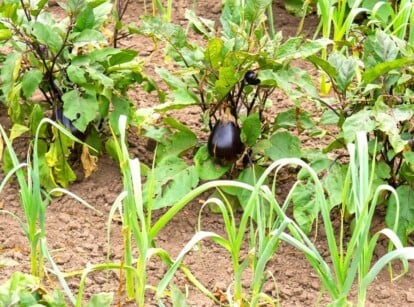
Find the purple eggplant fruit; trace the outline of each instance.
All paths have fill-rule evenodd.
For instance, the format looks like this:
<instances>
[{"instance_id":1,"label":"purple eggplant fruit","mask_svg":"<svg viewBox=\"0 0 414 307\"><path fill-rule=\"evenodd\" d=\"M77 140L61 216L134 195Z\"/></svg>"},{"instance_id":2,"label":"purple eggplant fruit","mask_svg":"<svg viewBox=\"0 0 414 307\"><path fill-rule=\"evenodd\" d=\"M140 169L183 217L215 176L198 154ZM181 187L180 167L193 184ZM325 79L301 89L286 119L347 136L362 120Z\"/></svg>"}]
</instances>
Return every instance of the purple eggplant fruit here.
<instances>
[{"instance_id":1,"label":"purple eggplant fruit","mask_svg":"<svg viewBox=\"0 0 414 307\"><path fill-rule=\"evenodd\" d=\"M246 72L244 78L247 83L251 85L256 85L260 84L260 79L257 78L257 76L256 72L250 70Z\"/></svg>"},{"instance_id":2,"label":"purple eggplant fruit","mask_svg":"<svg viewBox=\"0 0 414 307\"><path fill-rule=\"evenodd\" d=\"M217 121L209 137L208 142L208 148L210 155L216 159L230 161L235 159L244 151L244 146L241 140L240 135L241 131L235 120L230 119L225 117Z\"/></svg>"}]
</instances>

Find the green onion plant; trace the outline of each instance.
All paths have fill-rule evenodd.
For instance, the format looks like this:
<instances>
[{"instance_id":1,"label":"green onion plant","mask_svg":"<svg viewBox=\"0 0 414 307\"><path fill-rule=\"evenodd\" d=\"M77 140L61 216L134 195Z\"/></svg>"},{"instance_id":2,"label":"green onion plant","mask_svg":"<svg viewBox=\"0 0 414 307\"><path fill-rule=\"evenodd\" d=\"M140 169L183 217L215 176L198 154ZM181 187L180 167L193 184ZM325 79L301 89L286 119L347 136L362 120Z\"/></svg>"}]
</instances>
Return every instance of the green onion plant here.
<instances>
[{"instance_id":1,"label":"green onion plant","mask_svg":"<svg viewBox=\"0 0 414 307\"><path fill-rule=\"evenodd\" d=\"M165 249L156 247L155 240L158 233L186 204L203 192L203 188L194 190L174 206L152 225L152 192L154 188L153 176L149 175L150 187L147 201L143 200L140 165L138 158L131 159L126 144L126 116L120 116L119 123L119 139L114 132L115 147L120 165L124 190L119 196L112 207L108 219L108 249L110 245L109 239L111 230L110 223L117 209L120 213L122 224L122 233L124 240L124 257L122 265L112 263L108 263L112 268L119 267L122 271L123 267L129 268L125 273L126 293L128 299L133 299L138 306L145 306L146 290L151 289L156 291L159 297L169 294L165 290L178 267L195 286L212 299L215 298L193 275L184 265L173 260ZM147 282L147 263L152 256L158 256L168 267L173 267L168 274L158 286L152 288ZM185 246L177 258L181 259L195 245L201 240L217 236L213 233L204 232L196 234ZM133 251L134 243L138 249L138 255L134 255ZM102 264L101 268L106 268Z\"/></svg>"},{"instance_id":2,"label":"green onion plant","mask_svg":"<svg viewBox=\"0 0 414 307\"><path fill-rule=\"evenodd\" d=\"M370 11L368 25L375 25L381 28L387 33L392 34L402 40L406 40L410 45L414 45L414 9L412 0L403 0L399 1L395 1L394 7L390 1L368 1Z\"/></svg>"},{"instance_id":3,"label":"green onion plant","mask_svg":"<svg viewBox=\"0 0 414 307\"><path fill-rule=\"evenodd\" d=\"M254 185L237 181L219 180L208 182L196 188L181 201L170 208L166 215L170 215L182 208L189 199L193 199L198 195L210 189L218 189L221 194L220 198L214 197L207 200L200 210L197 235L204 235L209 234L210 238L225 249L230 254L233 271L233 281L227 292L227 299L232 306L239 306L246 305L255 306L263 304L273 306L277 305L277 301L263 292L263 287L266 281L270 280L271 275L266 270L266 265L273 257L276 252L282 234L292 222L286 215L286 210L291 202L293 188L281 205L277 202L275 195L277 174L270 189L265 183L276 170L276 175L282 167L291 164L297 164L311 168L299 159L288 158L278 160L270 165L257 180ZM201 226L203 209L210 205L214 204L223 218L226 236L222 236L203 230ZM251 193L238 223L234 213L234 207L221 191L229 188ZM161 282L159 291L163 291L171 279L173 273L182 262L184 254L181 254L175 261ZM243 289L242 279L243 275L249 269L252 273L252 278L248 292ZM247 256L243 257L243 244L247 241L249 246ZM158 229L156 222L153 228L155 234ZM158 222L162 221L163 217Z\"/></svg>"},{"instance_id":4,"label":"green onion plant","mask_svg":"<svg viewBox=\"0 0 414 307\"><path fill-rule=\"evenodd\" d=\"M234 275L232 287L227 290L229 304L239 306L245 304L256 305L261 304L276 305L277 301L261 292L266 278L266 265L276 252L279 242L283 240L300 250L305 256L320 278L323 290L327 291L334 304L347 304L352 287L356 284L358 291L357 302L360 307L364 305L367 289L384 266L398 258L402 260L404 273L408 268L407 259L414 259L414 247L403 247L395 231L399 225L396 219L394 229L384 229L372 235L370 233L370 226L382 192L392 193L398 200L397 194L391 186L382 185L373 192L372 185L373 171L375 167L375 161L370 165L368 155L368 147L365 133L357 133L357 144L348 145L351 163L343 193L343 204L341 226L338 234L334 229L331 218L331 208L326 199L323 187L316 172L306 163L296 158L279 159L270 165L258 179L254 186L240 182L221 180L208 182L195 189L182 200L170 208L152 228L154 236L157 232L159 226L166 217L177 212L191 199L210 188L223 189L231 187L251 191L251 196L238 224L230 203L225 197L209 199L204 206L213 203L218 207L224 221L226 237L201 230L201 214L199 220L199 228L197 235L210 238L227 250L231 257ZM330 255L330 260L323 258L311 239L303 231L297 223L287 216L286 210L291 201L293 193L299 181L294 185L281 206L275 199L276 180L271 188L263 183L274 173L275 179L281 168L287 165L300 166L308 171L315 185L315 204L320 210L327 238ZM157 292L160 296L181 264L188 249L183 249L161 282ZM389 252L373 264L374 249L380 235L386 235L391 240ZM355 225L350 240L345 245L344 223L346 210L353 205L355 212ZM252 270L253 276L249 293L245 293L242 284L242 274L248 268ZM247 257L241 258L242 245L246 238L246 232L248 232L249 251ZM270 206L270 214L264 215L266 204ZM392 245L395 249L391 250Z\"/></svg>"},{"instance_id":5,"label":"green onion plant","mask_svg":"<svg viewBox=\"0 0 414 307\"><path fill-rule=\"evenodd\" d=\"M364 306L368 287L374 280L382 268L395 259L401 259L404 273L408 270L408 259L414 259L414 247L403 247L395 231L398 226L398 220L395 221L394 229L384 229L372 235L370 233L372 221L381 193L388 192L393 194L397 199L397 194L391 186L381 185L373 192L372 185L373 171L375 167L375 159L370 166L368 155L368 147L366 135L362 133L357 133L356 144L349 144L348 149L350 156L350 164L346 184L343 191L343 212L341 222L342 226L337 237L332 223L329 205L324 196L324 191L316 173L311 170L310 174L315 184L315 196L320 206L323 223L325 229L332 266L328 265L329 260L323 258L313 243L303 231L293 222L288 226L290 233L284 232L280 235L281 239L303 252L321 280L322 286L329 294L333 301L333 305L338 304L342 305L347 304L352 286L356 283L358 292L357 301L358 306ZM349 241L345 245L344 238L344 209L351 206L355 207L355 224ZM376 262L373 264L374 250L380 235L386 235L390 240L390 250ZM392 245L396 248L391 250Z\"/></svg>"},{"instance_id":6,"label":"green onion plant","mask_svg":"<svg viewBox=\"0 0 414 307\"><path fill-rule=\"evenodd\" d=\"M59 137L66 137L75 141L79 141L67 130L55 122L45 117L39 122L33 142L32 151L32 158L28 155L27 162L20 163L10 140L2 126L0 124L0 130L1 136L0 143L6 144L7 156L11 161L13 167L6 175L0 185L0 193L15 174L19 188L20 202L23 210L24 220L7 210L1 210L1 212L11 215L17 220L29 241L30 247L30 259L31 275L38 277L42 280L44 275L44 257L40 243L46 236L46 227L45 223L46 209L50 202L52 195L56 195L56 193L64 193L72 195L69 191L62 189L53 189L49 191L44 191L41 186L41 168L38 150L40 135L44 125L49 124L60 132ZM95 209L84 201L80 202L91 209Z\"/></svg>"}]
</instances>

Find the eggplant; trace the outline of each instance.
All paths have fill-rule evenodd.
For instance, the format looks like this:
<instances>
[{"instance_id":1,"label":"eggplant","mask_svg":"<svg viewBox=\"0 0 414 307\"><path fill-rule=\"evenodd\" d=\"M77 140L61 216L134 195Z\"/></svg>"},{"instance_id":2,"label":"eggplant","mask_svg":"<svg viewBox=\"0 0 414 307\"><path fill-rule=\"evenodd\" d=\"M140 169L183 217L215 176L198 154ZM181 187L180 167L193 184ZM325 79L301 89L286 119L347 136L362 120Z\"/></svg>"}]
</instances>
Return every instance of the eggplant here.
<instances>
[{"instance_id":1,"label":"eggplant","mask_svg":"<svg viewBox=\"0 0 414 307\"><path fill-rule=\"evenodd\" d=\"M257 78L257 74L252 70L250 70L246 72L244 78L247 83L251 85L256 85L260 84L260 79Z\"/></svg>"},{"instance_id":2,"label":"eggplant","mask_svg":"<svg viewBox=\"0 0 414 307\"><path fill-rule=\"evenodd\" d=\"M208 149L211 156L216 159L230 161L235 159L244 151L244 146L241 140L240 135L241 130L240 129L235 121L226 119L219 119L216 123L209 137L208 142Z\"/></svg>"}]
</instances>

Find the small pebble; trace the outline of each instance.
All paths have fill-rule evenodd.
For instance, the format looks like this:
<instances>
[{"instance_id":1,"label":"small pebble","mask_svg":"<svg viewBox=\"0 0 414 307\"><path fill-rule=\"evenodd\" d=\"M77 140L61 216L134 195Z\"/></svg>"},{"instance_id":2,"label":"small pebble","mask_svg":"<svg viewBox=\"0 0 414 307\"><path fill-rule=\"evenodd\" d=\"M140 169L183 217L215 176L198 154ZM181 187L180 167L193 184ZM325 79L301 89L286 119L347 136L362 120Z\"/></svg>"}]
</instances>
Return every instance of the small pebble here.
<instances>
[{"instance_id":1,"label":"small pebble","mask_svg":"<svg viewBox=\"0 0 414 307\"><path fill-rule=\"evenodd\" d=\"M407 302L412 303L414 302L414 291L413 293L412 289L409 289L406 294L406 298Z\"/></svg>"},{"instance_id":2,"label":"small pebble","mask_svg":"<svg viewBox=\"0 0 414 307\"><path fill-rule=\"evenodd\" d=\"M100 285L105 284L107 281L106 277L102 276L96 276L93 278L96 283Z\"/></svg>"}]
</instances>

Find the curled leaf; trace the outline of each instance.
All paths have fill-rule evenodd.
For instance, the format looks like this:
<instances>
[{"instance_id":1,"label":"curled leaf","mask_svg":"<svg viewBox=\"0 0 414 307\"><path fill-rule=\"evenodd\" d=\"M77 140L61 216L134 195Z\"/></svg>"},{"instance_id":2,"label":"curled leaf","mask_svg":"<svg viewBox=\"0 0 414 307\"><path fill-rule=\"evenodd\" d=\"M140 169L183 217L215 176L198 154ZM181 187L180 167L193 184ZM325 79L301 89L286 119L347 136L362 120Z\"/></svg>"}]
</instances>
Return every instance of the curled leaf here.
<instances>
[{"instance_id":1,"label":"curled leaf","mask_svg":"<svg viewBox=\"0 0 414 307\"><path fill-rule=\"evenodd\" d=\"M87 145L85 144L84 144L82 149L81 160L82 165L85 176L85 178L88 178L93 172L97 170L98 166L97 165L97 157L89 153L89 149Z\"/></svg>"}]
</instances>

